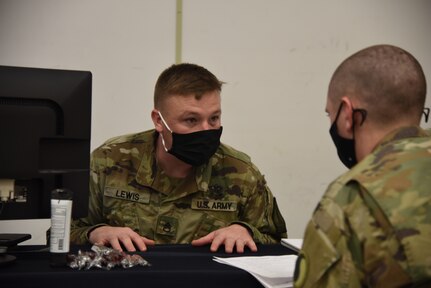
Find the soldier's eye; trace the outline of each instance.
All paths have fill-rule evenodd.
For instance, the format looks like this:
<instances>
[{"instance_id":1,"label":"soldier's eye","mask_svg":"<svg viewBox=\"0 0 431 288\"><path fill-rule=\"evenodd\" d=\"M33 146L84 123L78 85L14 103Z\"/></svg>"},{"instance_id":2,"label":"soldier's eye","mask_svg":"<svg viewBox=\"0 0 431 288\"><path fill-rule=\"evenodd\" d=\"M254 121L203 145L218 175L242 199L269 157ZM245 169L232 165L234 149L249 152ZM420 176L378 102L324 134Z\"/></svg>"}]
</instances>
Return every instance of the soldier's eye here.
<instances>
[{"instance_id":1,"label":"soldier's eye","mask_svg":"<svg viewBox=\"0 0 431 288\"><path fill-rule=\"evenodd\" d=\"M186 123L190 124L194 124L198 121L197 120L196 118L189 117L191 118L186 118L185 121Z\"/></svg>"}]
</instances>

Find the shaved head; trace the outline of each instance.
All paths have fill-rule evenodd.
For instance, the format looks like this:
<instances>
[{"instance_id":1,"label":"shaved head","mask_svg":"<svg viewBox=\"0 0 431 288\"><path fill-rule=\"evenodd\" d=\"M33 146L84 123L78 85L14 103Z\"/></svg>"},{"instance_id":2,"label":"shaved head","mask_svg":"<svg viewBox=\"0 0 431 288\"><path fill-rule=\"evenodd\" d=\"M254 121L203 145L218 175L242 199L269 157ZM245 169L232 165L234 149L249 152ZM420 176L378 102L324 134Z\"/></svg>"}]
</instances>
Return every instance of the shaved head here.
<instances>
[{"instance_id":1,"label":"shaved head","mask_svg":"<svg viewBox=\"0 0 431 288\"><path fill-rule=\"evenodd\" d=\"M341 63L334 73L330 82L328 93L328 99L333 103L339 102L342 97L346 96L357 100L363 106L358 108L365 108L368 112L367 120L380 125L390 125L401 120L408 120L419 125L425 102L426 92L426 80L422 69L418 61L408 52L400 48L389 45L378 45L366 48L354 54Z\"/></svg>"}]
</instances>

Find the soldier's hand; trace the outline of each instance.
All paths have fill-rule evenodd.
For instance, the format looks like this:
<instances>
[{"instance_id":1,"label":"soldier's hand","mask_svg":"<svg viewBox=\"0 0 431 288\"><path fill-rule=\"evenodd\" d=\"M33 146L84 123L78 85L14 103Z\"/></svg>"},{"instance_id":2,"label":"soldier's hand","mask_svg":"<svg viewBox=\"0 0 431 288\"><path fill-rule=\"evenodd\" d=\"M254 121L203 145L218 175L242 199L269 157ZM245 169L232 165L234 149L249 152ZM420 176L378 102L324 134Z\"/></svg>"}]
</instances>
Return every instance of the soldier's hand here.
<instances>
[{"instance_id":1,"label":"soldier's hand","mask_svg":"<svg viewBox=\"0 0 431 288\"><path fill-rule=\"evenodd\" d=\"M216 230L203 237L192 241L192 245L196 246L200 246L212 243L211 244L210 251L215 252L218 250L219 246L224 244L226 253L232 253L236 246L237 253L244 253L244 247L247 246L251 251L255 252L257 251L257 247L253 239L250 234L246 228L238 224L233 224L233 225Z\"/></svg>"},{"instance_id":2,"label":"soldier's hand","mask_svg":"<svg viewBox=\"0 0 431 288\"><path fill-rule=\"evenodd\" d=\"M89 237L89 241L93 244L106 246L110 246L114 249L121 251L123 251L122 245L127 251L135 252L137 247L140 251L146 251L148 245L153 245L156 243L152 240L147 238L140 235L128 227L119 227L105 226L101 226L90 232Z\"/></svg>"}]
</instances>

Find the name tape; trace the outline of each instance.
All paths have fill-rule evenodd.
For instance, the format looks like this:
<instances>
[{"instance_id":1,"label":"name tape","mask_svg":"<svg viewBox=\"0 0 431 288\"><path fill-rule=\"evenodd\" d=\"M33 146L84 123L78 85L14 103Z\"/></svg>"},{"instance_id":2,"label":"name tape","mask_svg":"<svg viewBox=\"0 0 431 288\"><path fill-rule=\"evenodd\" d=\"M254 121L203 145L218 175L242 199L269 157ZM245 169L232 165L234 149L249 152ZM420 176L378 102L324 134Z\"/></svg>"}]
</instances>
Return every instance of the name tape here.
<instances>
[{"instance_id":1,"label":"name tape","mask_svg":"<svg viewBox=\"0 0 431 288\"><path fill-rule=\"evenodd\" d=\"M237 202L231 201L205 200L207 199L194 199L193 198L191 208L193 209L202 210L206 210L225 211L236 211L237 209Z\"/></svg>"},{"instance_id":2,"label":"name tape","mask_svg":"<svg viewBox=\"0 0 431 288\"><path fill-rule=\"evenodd\" d=\"M146 203L146 204L150 202L150 193L131 191L126 191L118 188L110 187L106 187L104 191L104 195L110 197L136 202L142 203Z\"/></svg>"}]
</instances>

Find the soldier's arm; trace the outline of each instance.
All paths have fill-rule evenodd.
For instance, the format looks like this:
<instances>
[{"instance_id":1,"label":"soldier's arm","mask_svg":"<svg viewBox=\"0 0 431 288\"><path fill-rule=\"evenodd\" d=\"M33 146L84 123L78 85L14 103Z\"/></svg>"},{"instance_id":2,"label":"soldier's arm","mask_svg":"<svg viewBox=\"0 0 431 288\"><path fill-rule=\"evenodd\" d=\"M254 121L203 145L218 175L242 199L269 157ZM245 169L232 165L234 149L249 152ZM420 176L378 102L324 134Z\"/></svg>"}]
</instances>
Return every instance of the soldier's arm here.
<instances>
[{"instance_id":1,"label":"soldier's arm","mask_svg":"<svg viewBox=\"0 0 431 288\"><path fill-rule=\"evenodd\" d=\"M243 225L248 229L254 240L257 243L267 244L272 243L279 243L281 238L287 238L287 231L285 222L279 210L277 203L264 178L258 171L255 171L254 179L258 180L251 183L252 185L250 194L244 206L244 209L238 221L232 222L234 223Z\"/></svg>"},{"instance_id":2,"label":"soldier's arm","mask_svg":"<svg viewBox=\"0 0 431 288\"><path fill-rule=\"evenodd\" d=\"M295 287L343 287L352 288L361 287L361 279L363 275L355 263L355 258L361 258L360 241L351 229L351 224L344 210L351 210L352 200L349 189L340 187L337 183L333 183L331 192L331 186L327 191L315 210L312 217L306 228L303 244L297 261L295 275Z\"/></svg>"},{"instance_id":3,"label":"soldier's arm","mask_svg":"<svg viewBox=\"0 0 431 288\"><path fill-rule=\"evenodd\" d=\"M104 181L104 160L92 154L90 165L89 195L89 205L88 216L86 217L74 220L71 225L71 242L75 244L84 244L89 243L88 234L97 227L108 225L103 222L103 188L102 188Z\"/></svg>"}]
</instances>

